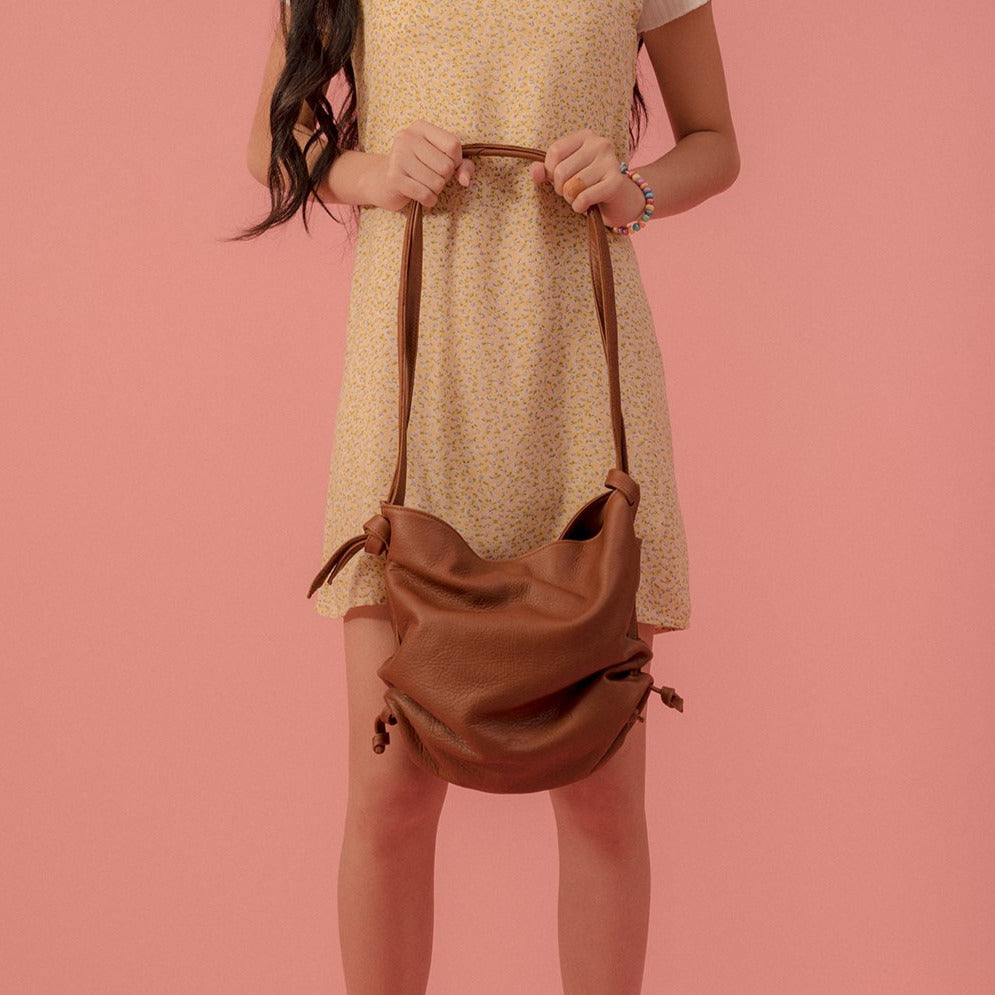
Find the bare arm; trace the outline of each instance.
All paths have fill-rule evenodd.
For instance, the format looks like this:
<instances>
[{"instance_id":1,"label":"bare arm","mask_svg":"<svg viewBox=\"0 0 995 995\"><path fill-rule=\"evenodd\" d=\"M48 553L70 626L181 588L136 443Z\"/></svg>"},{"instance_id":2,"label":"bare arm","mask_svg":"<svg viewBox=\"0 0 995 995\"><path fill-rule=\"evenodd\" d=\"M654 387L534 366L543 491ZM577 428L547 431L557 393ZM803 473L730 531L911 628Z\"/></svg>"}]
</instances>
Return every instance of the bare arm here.
<instances>
[{"instance_id":1,"label":"bare arm","mask_svg":"<svg viewBox=\"0 0 995 995\"><path fill-rule=\"evenodd\" d=\"M326 203L375 205L375 175L386 157L357 150L345 150L338 155L318 189L319 194ZM251 128L246 154L247 165L251 175L261 184L266 185L270 158L272 138L269 124L269 110L273 92L285 64L285 43L279 21L275 27L267 59L256 109ZM311 108L303 101L295 133L302 150L313 133L316 124ZM325 141L320 137L308 153L308 165L312 167L321 150L319 144Z\"/></svg>"},{"instance_id":2,"label":"bare arm","mask_svg":"<svg viewBox=\"0 0 995 995\"><path fill-rule=\"evenodd\" d=\"M730 186L739 174L740 158L730 111L722 61L713 18L711 2L707 2L643 34L644 43L654 69L676 142L675 146L663 156L649 163L632 167L643 176L654 191L655 219L683 212Z\"/></svg>"}]
</instances>

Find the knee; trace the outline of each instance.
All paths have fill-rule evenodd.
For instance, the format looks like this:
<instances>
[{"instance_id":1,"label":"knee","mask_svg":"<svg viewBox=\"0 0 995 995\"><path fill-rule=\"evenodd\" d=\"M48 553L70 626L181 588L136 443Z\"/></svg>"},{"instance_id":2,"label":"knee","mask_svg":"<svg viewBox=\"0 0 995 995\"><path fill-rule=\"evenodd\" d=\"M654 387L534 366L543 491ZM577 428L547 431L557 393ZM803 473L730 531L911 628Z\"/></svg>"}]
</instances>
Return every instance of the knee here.
<instances>
[{"instance_id":1,"label":"knee","mask_svg":"<svg viewBox=\"0 0 995 995\"><path fill-rule=\"evenodd\" d=\"M645 810L641 800L636 798L600 797L594 794L572 796L569 800L561 799L554 807L557 830L561 838L579 839L614 852L623 852L634 847L642 846L647 830Z\"/></svg>"},{"instance_id":2,"label":"knee","mask_svg":"<svg viewBox=\"0 0 995 995\"><path fill-rule=\"evenodd\" d=\"M388 850L400 846L406 841L436 832L446 794L447 783L426 773L391 770L370 775L355 783L350 783L347 811L347 817L356 829L371 845Z\"/></svg>"},{"instance_id":3,"label":"knee","mask_svg":"<svg viewBox=\"0 0 995 995\"><path fill-rule=\"evenodd\" d=\"M560 839L572 837L621 852L643 844L646 832L644 775L645 769L645 726L638 722L629 732L620 749L603 765L584 778L551 790L550 795Z\"/></svg>"},{"instance_id":4,"label":"knee","mask_svg":"<svg viewBox=\"0 0 995 995\"><path fill-rule=\"evenodd\" d=\"M641 845L646 833L646 822L642 765L639 761L641 730L608 764L584 778L552 790L550 794L558 832L561 838L572 838L619 851Z\"/></svg>"}]
</instances>

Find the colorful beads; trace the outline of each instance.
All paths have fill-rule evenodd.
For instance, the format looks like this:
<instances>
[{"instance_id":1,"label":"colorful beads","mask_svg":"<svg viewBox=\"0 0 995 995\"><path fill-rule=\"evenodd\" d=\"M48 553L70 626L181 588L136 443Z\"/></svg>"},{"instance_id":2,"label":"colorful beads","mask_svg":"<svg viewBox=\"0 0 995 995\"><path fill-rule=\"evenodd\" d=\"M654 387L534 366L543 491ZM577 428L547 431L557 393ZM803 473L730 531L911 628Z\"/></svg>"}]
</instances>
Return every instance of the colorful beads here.
<instances>
[{"instance_id":1,"label":"colorful beads","mask_svg":"<svg viewBox=\"0 0 995 995\"><path fill-rule=\"evenodd\" d=\"M644 208L642 214L634 221L627 225L614 227L606 225L606 229L615 233L625 235L639 231L650 219L654 211L654 200L653 191L639 173L629 170L627 163L623 162L620 165L620 171L628 176L640 187L644 197Z\"/></svg>"}]
</instances>

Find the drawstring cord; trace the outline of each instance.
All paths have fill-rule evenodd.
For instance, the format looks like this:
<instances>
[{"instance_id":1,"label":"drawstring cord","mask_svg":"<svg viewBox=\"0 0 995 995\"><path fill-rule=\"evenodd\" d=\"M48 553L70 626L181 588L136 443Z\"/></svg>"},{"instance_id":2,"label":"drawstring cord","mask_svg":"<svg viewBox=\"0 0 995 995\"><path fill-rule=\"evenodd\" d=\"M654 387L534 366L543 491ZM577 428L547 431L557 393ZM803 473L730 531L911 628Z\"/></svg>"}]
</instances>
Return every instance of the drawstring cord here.
<instances>
[{"instance_id":1,"label":"drawstring cord","mask_svg":"<svg viewBox=\"0 0 995 995\"><path fill-rule=\"evenodd\" d=\"M674 708L680 712L683 712L683 698L677 694L676 690L672 687L665 686L657 687L651 685L650 690L659 693L663 702L670 707Z\"/></svg>"},{"instance_id":2,"label":"drawstring cord","mask_svg":"<svg viewBox=\"0 0 995 995\"><path fill-rule=\"evenodd\" d=\"M659 694L663 703L683 713L683 698L678 694L674 688L667 686L658 687L651 685L645 692L637 707L636 716L637 721L645 722L645 706L651 692L655 692Z\"/></svg>"},{"instance_id":3,"label":"drawstring cord","mask_svg":"<svg viewBox=\"0 0 995 995\"><path fill-rule=\"evenodd\" d=\"M373 737L373 749L375 753L379 754L383 753L390 740L389 732L386 729L386 723L393 725L397 724L397 719L388 704L377 716L374 721L375 734Z\"/></svg>"}]
</instances>

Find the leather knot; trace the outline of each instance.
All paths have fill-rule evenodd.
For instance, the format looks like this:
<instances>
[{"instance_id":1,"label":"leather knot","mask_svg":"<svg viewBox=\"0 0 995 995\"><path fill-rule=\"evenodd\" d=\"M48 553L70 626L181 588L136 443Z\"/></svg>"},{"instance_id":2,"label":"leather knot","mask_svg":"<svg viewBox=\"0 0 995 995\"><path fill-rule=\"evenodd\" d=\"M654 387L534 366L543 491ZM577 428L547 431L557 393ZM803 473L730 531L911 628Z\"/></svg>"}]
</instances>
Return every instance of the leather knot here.
<instances>
[{"instance_id":1,"label":"leather knot","mask_svg":"<svg viewBox=\"0 0 995 995\"><path fill-rule=\"evenodd\" d=\"M388 519L380 514L373 516L363 524L363 528L368 537L364 547L366 552L376 555L382 552L388 547L390 539L390 524Z\"/></svg>"},{"instance_id":2,"label":"leather knot","mask_svg":"<svg viewBox=\"0 0 995 995\"><path fill-rule=\"evenodd\" d=\"M622 492L630 505L638 505L640 494L639 484L629 475L617 467L612 467L608 471L604 484Z\"/></svg>"}]
</instances>

